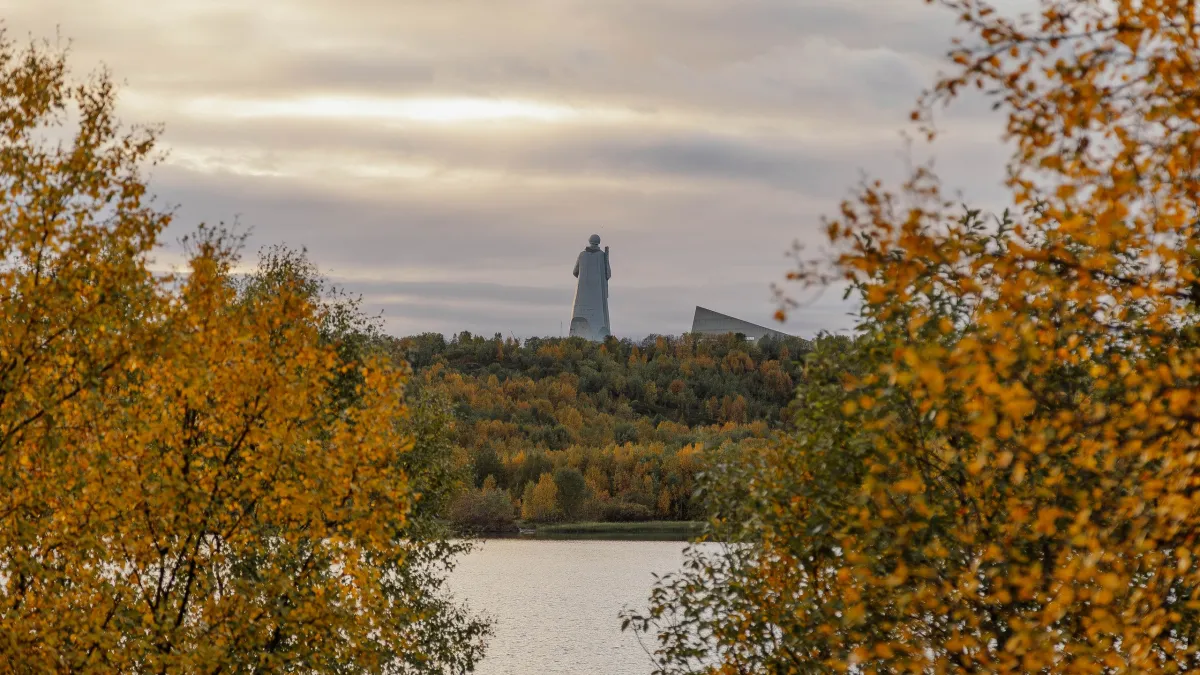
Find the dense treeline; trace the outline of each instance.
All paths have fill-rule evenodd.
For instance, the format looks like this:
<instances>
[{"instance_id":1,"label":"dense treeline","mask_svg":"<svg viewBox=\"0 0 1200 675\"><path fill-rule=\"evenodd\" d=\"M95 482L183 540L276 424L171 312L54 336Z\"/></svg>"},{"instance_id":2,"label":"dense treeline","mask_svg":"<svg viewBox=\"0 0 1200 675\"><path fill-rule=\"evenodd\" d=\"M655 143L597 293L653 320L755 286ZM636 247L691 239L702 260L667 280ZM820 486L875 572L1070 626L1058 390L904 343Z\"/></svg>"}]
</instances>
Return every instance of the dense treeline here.
<instances>
[{"instance_id":1,"label":"dense treeline","mask_svg":"<svg viewBox=\"0 0 1200 675\"><path fill-rule=\"evenodd\" d=\"M388 340L393 355L410 363L425 386L437 387L449 398L456 417L455 439L470 467L473 484L451 509L453 520L494 529L508 526L509 520L498 515L508 511L534 521L569 519L609 520L690 519L702 516L692 497L706 450L764 441L778 425L800 375L798 361L811 347L799 337L750 341L741 336L652 336L640 341L610 339L602 344L574 338L533 338L522 342L497 335L489 339L464 332L448 340L438 333Z\"/></svg>"},{"instance_id":2,"label":"dense treeline","mask_svg":"<svg viewBox=\"0 0 1200 675\"><path fill-rule=\"evenodd\" d=\"M679 337L652 336L640 341L610 339L603 343L593 343L577 338L531 338L522 342L496 335L490 339L464 332L447 341L441 334L427 334L395 340L395 348L418 371L436 366L483 382L494 376L506 399L578 401L582 407L613 418L647 420L655 424L665 421L691 426L778 420L781 408L791 399L799 369L797 359L809 350L809 343L799 338L767 339L753 342L734 334L717 337L692 334ZM551 421L530 410L519 422L530 426ZM474 404L469 414L472 419L486 419L493 412ZM554 442L552 438L544 444L553 449Z\"/></svg>"}]
</instances>

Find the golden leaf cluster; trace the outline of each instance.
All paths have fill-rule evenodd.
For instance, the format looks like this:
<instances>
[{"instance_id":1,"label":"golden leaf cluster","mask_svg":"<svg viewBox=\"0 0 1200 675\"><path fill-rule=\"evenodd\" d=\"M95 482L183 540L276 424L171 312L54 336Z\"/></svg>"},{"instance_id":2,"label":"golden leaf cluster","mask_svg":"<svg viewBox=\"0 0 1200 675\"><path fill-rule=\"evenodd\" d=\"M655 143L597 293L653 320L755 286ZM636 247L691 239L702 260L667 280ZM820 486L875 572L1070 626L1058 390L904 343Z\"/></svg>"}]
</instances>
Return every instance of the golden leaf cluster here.
<instances>
[{"instance_id":1,"label":"golden leaf cluster","mask_svg":"<svg viewBox=\"0 0 1200 675\"><path fill-rule=\"evenodd\" d=\"M0 274L0 662L24 672L188 672L377 669L405 647L402 627L414 620L382 590L384 577L400 565L403 548L393 545L414 499L397 461L410 444L397 423L404 417L403 372L383 361L346 362L319 332L322 309L301 284L277 283L271 293L248 296L233 281L234 241L206 229L192 242L187 272L173 278L153 275L147 264L169 217L150 203L139 169L154 158L152 130L123 130L113 118L114 91L106 76L71 85L62 53L36 45L22 52L2 40L0 50L0 237L5 256ZM353 374L353 397L340 396L334 382ZM53 145L46 131L73 133L68 143Z\"/></svg>"},{"instance_id":2,"label":"golden leaf cluster","mask_svg":"<svg viewBox=\"0 0 1200 675\"><path fill-rule=\"evenodd\" d=\"M1200 19L1194 2L1042 0L1035 15L1008 17L981 0L944 0L969 35L951 54L958 70L940 80L915 115L933 138L933 107L972 86L987 91L1007 117L1006 138L1014 148L1007 179L1017 211L990 224L974 211L963 217L944 198L933 172L919 168L898 195L869 184L827 229L842 252L836 266L862 292L865 339L875 354L869 376L848 380L845 413L859 421L870 444L868 471L835 534L840 553L831 575L817 570L804 582L839 606L823 664L867 672L1182 672L1198 667L1200 572L1190 562L1200 524L1200 332L1200 220L1197 151L1200 129ZM874 408L855 402L865 398L882 402ZM800 279L824 284L810 271Z\"/></svg>"},{"instance_id":3,"label":"golden leaf cluster","mask_svg":"<svg viewBox=\"0 0 1200 675\"><path fill-rule=\"evenodd\" d=\"M869 182L826 226L838 259L805 261L789 278L814 287L841 280L862 299L859 335L848 349L818 341L800 385L795 430L745 468L727 468L715 495L714 535L737 542L716 555L693 551L687 571L659 582L648 616L629 616L639 632L657 628L661 672L694 672L695 663L711 663L714 672L1105 673L1188 672L1200 668L1200 572L1193 560L1200 535L1200 91L1200 16L1193 0L1039 0L1033 13L1015 18L981 0L936 0L956 15L966 35L951 51L952 70L931 89L913 116L933 139L935 107L974 87L996 102L1013 153L1007 167L1013 209L992 220L948 201L930 167L917 168L900 191Z\"/></svg>"}]
</instances>

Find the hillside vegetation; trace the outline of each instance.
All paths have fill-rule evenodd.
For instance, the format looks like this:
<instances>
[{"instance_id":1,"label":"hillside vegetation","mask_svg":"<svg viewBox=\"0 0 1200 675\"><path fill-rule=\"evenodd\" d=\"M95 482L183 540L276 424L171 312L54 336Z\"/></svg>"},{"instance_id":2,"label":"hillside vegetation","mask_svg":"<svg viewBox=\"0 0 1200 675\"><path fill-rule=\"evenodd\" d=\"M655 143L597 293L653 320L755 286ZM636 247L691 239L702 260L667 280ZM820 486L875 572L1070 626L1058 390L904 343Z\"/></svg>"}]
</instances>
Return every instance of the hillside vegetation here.
<instances>
[{"instance_id":1,"label":"hillside vegetation","mask_svg":"<svg viewBox=\"0 0 1200 675\"><path fill-rule=\"evenodd\" d=\"M489 339L464 332L448 340L438 333L388 340L393 357L410 362L421 385L439 390L455 412L454 442L469 473L463 493L448 514L459 524L490 530L512 528L507 512L533 522L592 520L685 520L703 517L693 497L697 477L714 452L738 453L760 444L779 426L800 374L799 360L811 347L799 337L751 342L739 336L654 336L638 341L612 339L600 344L574 338L534 338L522 342L497 335Z\"/></svg>"}]
</instances>

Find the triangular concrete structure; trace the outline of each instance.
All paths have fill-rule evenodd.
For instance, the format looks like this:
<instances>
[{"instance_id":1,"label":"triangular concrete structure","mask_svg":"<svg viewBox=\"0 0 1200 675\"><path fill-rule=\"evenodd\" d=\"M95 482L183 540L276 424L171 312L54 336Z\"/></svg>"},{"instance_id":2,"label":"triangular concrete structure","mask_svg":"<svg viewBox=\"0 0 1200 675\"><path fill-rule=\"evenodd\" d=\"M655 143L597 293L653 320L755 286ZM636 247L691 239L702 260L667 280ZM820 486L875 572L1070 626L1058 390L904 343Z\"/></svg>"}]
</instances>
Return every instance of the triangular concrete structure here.
<instances>
[{"instance_id":1,"label":"triangular concrete structure","mask_svg":"<svg viewBox=\"0 0 1200 675\"><path fill-rule=\"evenodd\" d=\"M721 335L729 333L742 333L749 339L756 340L768 336L777 338L790 337L788 334L701 307L696 306L691 332L696 333L715 335Z\"/></svg>"}]
</instances>

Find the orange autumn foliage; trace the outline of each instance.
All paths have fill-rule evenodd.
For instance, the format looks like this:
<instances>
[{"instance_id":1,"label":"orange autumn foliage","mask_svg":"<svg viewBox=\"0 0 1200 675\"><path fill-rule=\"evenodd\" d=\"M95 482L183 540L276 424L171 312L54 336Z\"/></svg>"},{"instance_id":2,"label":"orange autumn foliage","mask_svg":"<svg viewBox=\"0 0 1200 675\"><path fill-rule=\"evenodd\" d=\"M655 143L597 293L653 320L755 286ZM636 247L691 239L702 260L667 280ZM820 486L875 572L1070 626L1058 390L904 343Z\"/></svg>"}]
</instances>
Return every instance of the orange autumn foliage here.
<instances>
[{"instance_id":1,"label":"orange autumn foliage","mask_svg":"<svg viewBox=\"0 0 1200 675\"><path fill-rule=\"evenodd\" d=\"M403 565L407 547L395 545L415 499L397 463L412 443L397 424L405 417L404 371L379 358L345 362L319 332L323 309L305 289L284 281L256 297L239 292L231 276L235 251L225 236L205 230L193 241L187 273L179 278L155 277L146 262L170 217L150 205L139 170L152 154L154 135L144 130L123 131L113 118L114 90L106 77L72 86L62 54L35 46L22 53L0 41L0 236L6 255L0 273L0 664L27 672L187 672L378 669L421 647L411 643L412 609L385 591L384 579ZM72 110L79 118L70 143L55 147L45 139L46 128L63 130ZM334 382L353 380L353 397L342 396Z\"/></svg>"},{"instance_id":2,"label":"orange autumn foliage","mask_svg":"<svg viewBox=\"0 0 1200 675\"><path fill-rule=\"evenodd\" d=\"M692 672L699 661L722 673L808 672L1027 673L1187 672L1200 668L1200 570L1194 562L1200 528L1200 159L1200 19L1196 3L1182 0L1042 0L1026 19L1009 18L982 0L942 0L969 34L951 53L954 69L933 88L915 115L933 139L933 106L974 85L988 92L1007 117L1006 134L1014 149L1007 180L1015 210L990 222L977 212L958 212L929 168L918 170L898 192L872 182L827 225L838 258L808 262L792 278L814 287L844 280L862 301L858 340L848 353L815 352L801 390L796 432L750 468L726 474L733 488L713 524L714 535L743 544L718 554L693 551L691 569L658 584L649 614L626 616L636 630L658 632L660 672Z\"/></svg>"}]
</instances>

